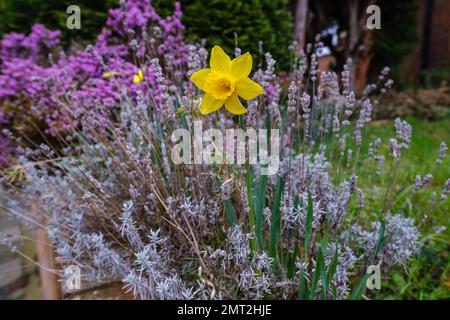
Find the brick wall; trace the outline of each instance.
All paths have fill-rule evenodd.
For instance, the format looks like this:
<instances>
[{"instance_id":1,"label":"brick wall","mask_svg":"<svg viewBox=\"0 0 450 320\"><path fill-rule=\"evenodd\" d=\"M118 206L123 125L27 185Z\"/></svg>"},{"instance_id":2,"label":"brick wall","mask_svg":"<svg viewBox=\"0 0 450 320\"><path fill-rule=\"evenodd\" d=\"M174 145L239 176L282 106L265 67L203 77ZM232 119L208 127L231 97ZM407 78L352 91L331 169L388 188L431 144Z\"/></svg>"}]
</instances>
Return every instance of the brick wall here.
<instances>
[{"instance_id":1,"label":"brick wall","mask_svg":"<svg viewBox=\"0 0 450 320\"><path fill-rule=\"evenodd\" d=\"M427 53L423 52L423 48L425 39L424 29L425 17L425 6L426 0L419 0L417 32L418 41L413 52L406 58L402 72L410 83L418 83L420 78L420 74L423 69L422 63L428 68L450 67L450 0L432 0L432 6L428 37L429 44L426 47ZM423 55L429 56L422 62Z\"/></svg>"},{"instance_id":2,"label":"brick wall","mask_svg":"<svg viewBox=\"0 0 450 320\"><path fill-rule=\"evenodd\" d=\"M449 52L450 44L450 0L434 0L432 12L431 26L429 35L430 39L428 66L431 68L449 66L450 64L450 50Z\"/></svg>"}]
</instances>

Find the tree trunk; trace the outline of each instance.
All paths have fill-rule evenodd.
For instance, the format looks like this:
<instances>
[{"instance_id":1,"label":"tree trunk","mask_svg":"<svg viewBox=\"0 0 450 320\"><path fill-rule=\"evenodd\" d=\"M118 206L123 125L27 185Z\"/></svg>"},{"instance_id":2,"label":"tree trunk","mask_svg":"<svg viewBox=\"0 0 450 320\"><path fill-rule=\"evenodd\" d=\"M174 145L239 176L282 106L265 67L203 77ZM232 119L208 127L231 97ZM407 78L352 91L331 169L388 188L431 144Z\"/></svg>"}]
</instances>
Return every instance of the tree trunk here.
<instances>
[{"instance_id":1,"label":"tree trunk","mask_svg":"<svg viewBox=\"0 0 450 320\"><path fill-rule=\"evenodd\" d=\"M355 83L355 89L358 94L362 93L366 85L367 79L367 75L370 68L370 64L373 56L372 50L374 43L374 30L368 30L364 35L364 41L363 39L364 48L363 52L361 56L358 60Z\"/></svg>"},{"instance_id":2,"label":"tree trunk","mask_svg":"<svg viewBox=\"0 0 450 320\"><path fill-rule=\"evenodd\" d=\"M357 48L356 49L358 42L360 29L359 18L359 5L358 0L350 0L348 1L349 9L349 33L348 54L351 55Z\"/></svg>"},{"instance_id":3,"label":"tree trunk","mask_svg":"<svg viewBox=\"0 0 450 320\"><path fill-rule=\"evenodd\" d=\"M299 48L304 48L306 39L306 29L308 13L308 0L297 0L295 12L295 35Z\"/></svg>"},{"instance_id":4,"label":"tree trunk","mask_svg":"<svg viewBox=\"0 0 450 320\"><path fill-rule=\"evenodd\" d=\"M359 9L358 0L348 0L349 24L348 37L348 41L346 49L346 57L352 59L353 65L350 71L350 75L351 87L355 90L356 75L359 61L358 60L358 52L357 48L359 36L359 20L358 13Z\"/></svg>"}]
</instances>

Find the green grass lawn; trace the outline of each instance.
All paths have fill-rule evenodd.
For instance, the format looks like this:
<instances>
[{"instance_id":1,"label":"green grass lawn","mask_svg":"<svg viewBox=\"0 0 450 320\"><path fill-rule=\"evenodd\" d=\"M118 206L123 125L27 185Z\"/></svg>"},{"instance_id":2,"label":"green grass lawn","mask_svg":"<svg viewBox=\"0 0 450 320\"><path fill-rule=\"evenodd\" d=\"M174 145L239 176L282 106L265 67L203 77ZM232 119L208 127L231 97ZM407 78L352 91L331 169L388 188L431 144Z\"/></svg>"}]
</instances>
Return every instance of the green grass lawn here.
<instances>
[{"instance_id":1,"label":"green grass lawn","mask_svg":"<svg viewBox=\"0 0 450 320\"><path fill-rule=\"evenodd\" d=\"M436 166L435 162L438 155L439 145L443 141L450 147L450 117L436 121L429 121L410 118L406 120L414 127L410 149L403 154L392 196L394 200L392 206L392 212L402 212L406 215L414 218L421 233L422 250L407 265L398 267L385 275L379 293L370 292L371 297L381 299L450 299L450 289L449 268L450 264L449 253L450 200L438 201L434 207L429 204L433 192L437 193L438 200L445 182L450 176L450 156L447 150L447 157L440 166ZM385 192L382 181L393 178L389 176L374 177L370 172L375 169L368 162L359 173L361 186L365 190L366 206L367 210L377 211L383 204ZM367 133L366 144L380 136L384 147L383 152L387 154L388 139L395 136L395 130L393 121L379 121L372 124ZM429 188L423 189L411 198L411 190L416 174L423 176L430 172L434 177ZM436 234L437 229L443 226L448 229ZM363 156L367 151L367 144L362 151ZM391 165L387 159L386 166Z\"/></svg>"}]
</instances>

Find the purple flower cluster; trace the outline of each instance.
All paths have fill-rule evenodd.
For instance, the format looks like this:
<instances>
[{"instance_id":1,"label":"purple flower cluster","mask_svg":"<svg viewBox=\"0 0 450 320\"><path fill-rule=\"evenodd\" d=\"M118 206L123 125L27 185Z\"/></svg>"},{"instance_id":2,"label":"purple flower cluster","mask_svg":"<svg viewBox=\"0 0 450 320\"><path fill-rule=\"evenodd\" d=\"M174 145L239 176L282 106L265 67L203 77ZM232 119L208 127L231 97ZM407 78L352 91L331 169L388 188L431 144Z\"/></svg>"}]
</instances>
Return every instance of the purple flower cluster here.
<instances>
[{"instance_id":1,"label":"purple flower cluster","mask_svg":"<svg viewBox=\"0 0 450 320\"><path fill-rule=\"evenodd\" d=\"M32 27L30 34L28 36L18 33L12 33L5 35L1 42L0 54L2 61L7 61L16 58L29 59L35 62L39 62L43 58L42 53L59 44L59 39L60 31L51 31L41 24L37 24Z\"/></svg>"},{"instance_id":2,"label":"purple flower cluster","mask_svg":"<svg viewBox=\"0 0 450 320\"><path fill-rule=\"evenodd\" d=\"M126 95L135 98L139 89L148 100L157 103L161 100L162 91L155 79L153 68L149 61L157 57L168 72L178 72L179 77L188 60L187 50L183 41L183 26L180 19L182 14L180 4L176 4L174 14L162 19L147 0L131 0L121 2L120 8L110 10L106 25L99 35L95 44L85 51L76 51L67 56L58 46L60 31L53 31L40 24L34 25L29 35L10 33L3 38L0 45L0 124L4 127L15 127L14 123L24 123L23 116L32 116L44 124L45 133L53 135L75 128L80 124L80 119L87 115L92 116L92 110L96 110L99 105L103 110L95 115L98 121L107 123L108 118L120 99ZM145 81L134 83L133 76L142 69ZM0 134L0 145L10 145L6 137ZM26 112L17 112L18 104L22 108L26 105ZM2 153L2 162L9 163ZM78 107L75 111L70 105Z\"/></svg>"}]
</instances>

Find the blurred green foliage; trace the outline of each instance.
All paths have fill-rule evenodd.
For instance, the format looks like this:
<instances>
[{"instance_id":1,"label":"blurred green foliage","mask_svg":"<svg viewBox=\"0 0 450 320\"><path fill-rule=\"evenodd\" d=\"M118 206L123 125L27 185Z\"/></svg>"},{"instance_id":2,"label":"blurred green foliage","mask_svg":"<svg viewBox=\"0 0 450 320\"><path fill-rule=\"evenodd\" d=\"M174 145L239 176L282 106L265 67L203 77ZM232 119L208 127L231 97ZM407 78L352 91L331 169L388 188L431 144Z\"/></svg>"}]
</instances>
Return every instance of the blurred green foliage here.
<instances>
[{"instance_id":1,"label":"blurred green foliage","mask_svg":"<svg viewBox=\"0 0 450 320\"><path fill-rule=\"evenodd\" d=\"M450 84L450 67L438 67L434 68L430 68L422 71L421 74L423 76L424 82L424 86L428 88L433 88L443 86Z\"/></svg>"},{"instance_id":2,"label":"blurred green foliage","mask_svg":"<svg viewBox=\"0 0 450 320\"><path fill-rule=\"evenodd\" d=\"M269 51L278 62L278 67L284 70L289 69L289 53L287 49L293 39L293 24L291 12L286 7L289 0L178 0L182 5L184 16L182 20L187 27L186 36L188 40L199 42L205 38L208 49L216 44L223 46L226 52L233 55L235 44L234 32L238 35L238 45L244 52L249 51L254 55L256 64L262 58L259 53L259 41L263 41L263 51ZM158 12L162 15L168 15L173 9L174 0L154 0L153 3Z\"/></svg>"},{"instance_id":3,"label":"blurred green foliage","mask_svg":"<svg viewBox=\"0 0 450 320\"><path fill-rule=\"evenodd\" d=\"M108 9L118 2L114 0L79 0L75 1L71 0L0 0L0 38L3 34L11 32L29 33L32 25L37 23L41 23L52 29L58 29L62 32L61 36L63 43L67 45L72 41L93 41L106 21ZM79 30L71 30L67 29L66 24L67 17L69 16L66 12L68 6L75 4L81 8L81 20L82 28Z\"/></svg>"}]
</instances>

